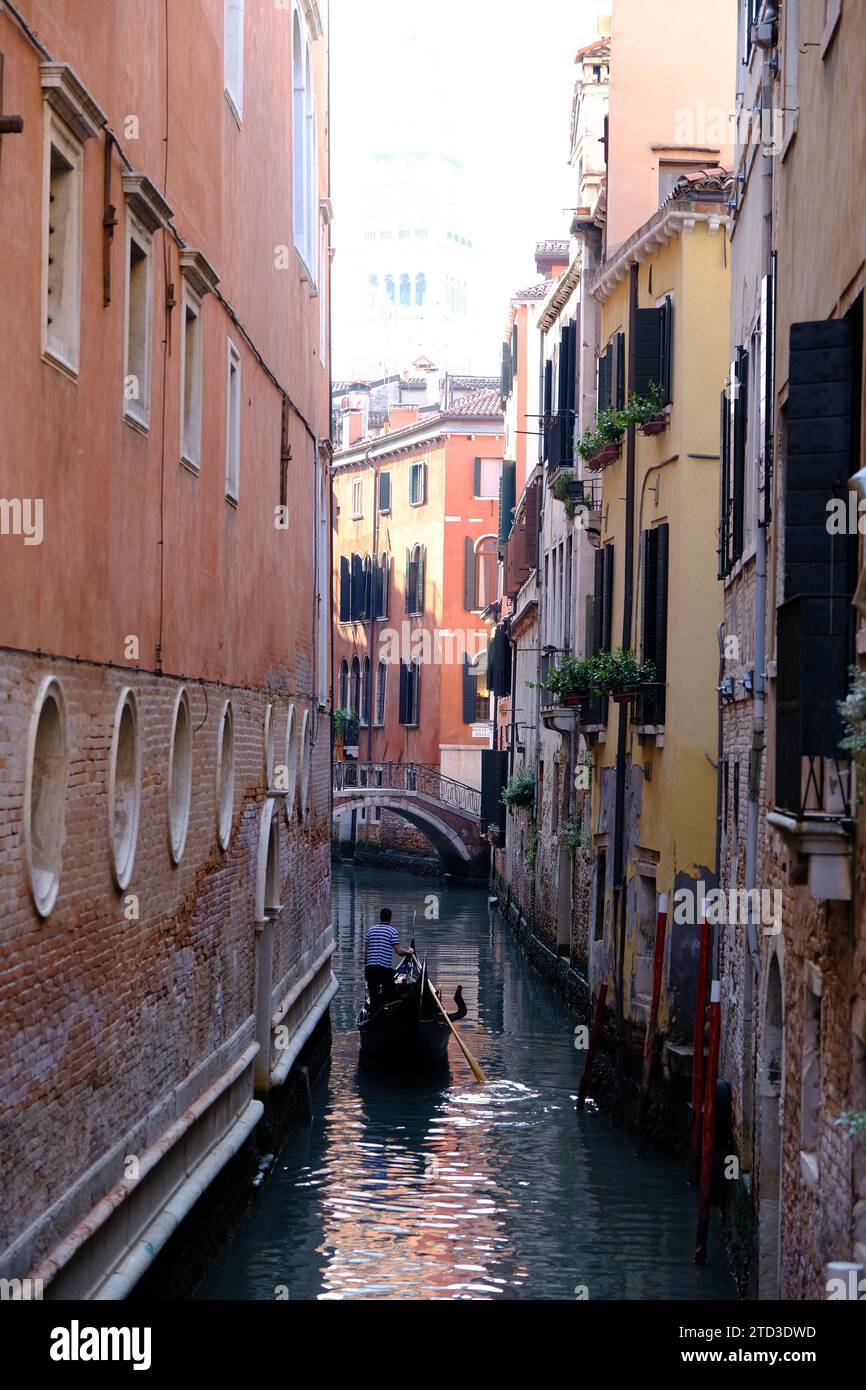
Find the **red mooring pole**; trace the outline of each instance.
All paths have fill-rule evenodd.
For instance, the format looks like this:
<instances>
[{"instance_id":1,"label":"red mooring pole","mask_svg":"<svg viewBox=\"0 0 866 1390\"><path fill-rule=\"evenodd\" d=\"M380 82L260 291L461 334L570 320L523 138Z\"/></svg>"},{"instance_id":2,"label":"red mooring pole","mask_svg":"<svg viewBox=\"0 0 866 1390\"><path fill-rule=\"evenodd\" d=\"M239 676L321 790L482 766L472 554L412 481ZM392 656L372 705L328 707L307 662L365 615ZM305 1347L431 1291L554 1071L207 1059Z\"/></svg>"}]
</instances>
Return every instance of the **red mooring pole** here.
<instances>
[{"instance_id":1,"label":"red mooring pole","mask_svg":"<svg viewBox=\"0 0 866 1390\"><path fill-rule=\"evenodd\" d=\"M606 979L600 986L596 1006L584 1070L580 1084L575 1110L582 1111L584 1104L589 1084L596 1047L603 1023L608 983Z\"/></svg>"},{"instance_id":2,"label":"red mooring pole","mask_svg":"<svg viewBox=\"0 0 866 1390\"><path fill-rule=\"evenodd\" d=\"M645 1131L648 1108L651 1072L656 1048L658 1017L663 971L667 916L667 894L660 894L658 898L657 921L654 950L652 998L645 1035L642 1076L638 1116L638 1153L644 1153L646 1139Z\"/></svg>"},{"instance_id":3,"label":"red mooring pole","mask_svg":"<svg viewBox=\"0 0 866 1390\"><path fill-rule=\"evenodd\" d=\"M700 946L695 1008L692 1091L691 1101L693 1114L690 1177L691 1182L697 1182L700 1172L704 1062L704 1036L711 933L705 919L705 912L701 904L700 913Z\"/></svg>"},{"instance_id":4,"label":"red mooring pole","mask_svg":"<svg viewBox=\"0 0 866 1390\"><path fill-rule=\"evenodd\" d=\"M709 1040L706 1079L705 1083L699 1209L695 1263L702 1264L706 1262L712 1168L712 1157L715 1133L715 1094L718 1071L720 1040L720 981L712 980L709 1010Z\"/></svg>"}]
</instances>

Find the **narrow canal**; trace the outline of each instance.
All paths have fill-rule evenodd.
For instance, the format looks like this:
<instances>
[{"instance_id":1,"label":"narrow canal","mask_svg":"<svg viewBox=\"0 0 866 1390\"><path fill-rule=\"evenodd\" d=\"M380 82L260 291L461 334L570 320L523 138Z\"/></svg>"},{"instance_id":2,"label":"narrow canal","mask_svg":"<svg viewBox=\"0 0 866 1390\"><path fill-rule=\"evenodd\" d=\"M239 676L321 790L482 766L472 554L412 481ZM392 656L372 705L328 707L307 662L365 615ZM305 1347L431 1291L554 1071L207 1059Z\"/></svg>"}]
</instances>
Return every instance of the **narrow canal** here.
<instances>
[{"instance_id":1,"label":"narrow canal","mask_svg":"<svg viewBox=\"0 0 866 1390\"><path fill-rule=\"evenodd\" d=\"M632 1141L591 1104L580 1117L573 1108L583 1060L573 1047L574 1021L550 988L530 971L506 929L488 908L486 892L441 880L334 867L333 918L338 946L334 965L342 986L332 1005L334 1043L330 1070L314 1091L315 1115L310 1126L292 1133L279 1155L275 1170L232 1242L195 1295L200 1299L562 1299L713 1299L736 1297L715 1229L707 1267L694 1267L695 1201L682 1165L661 1157L636 1158ZM461 982L469 1011L459 1028L490 1079L486 1088L476 1084L454 1041L451 1045L451 1075L433 1085L394 1088L358 1074L355 1020L363 992L363 931L385 904L392 907L402 943L408 944L414 916L416 945L427 957L447 1001ZM424 919L429 894L438 898L439 921Z\"/></svg>"}]
</instances>

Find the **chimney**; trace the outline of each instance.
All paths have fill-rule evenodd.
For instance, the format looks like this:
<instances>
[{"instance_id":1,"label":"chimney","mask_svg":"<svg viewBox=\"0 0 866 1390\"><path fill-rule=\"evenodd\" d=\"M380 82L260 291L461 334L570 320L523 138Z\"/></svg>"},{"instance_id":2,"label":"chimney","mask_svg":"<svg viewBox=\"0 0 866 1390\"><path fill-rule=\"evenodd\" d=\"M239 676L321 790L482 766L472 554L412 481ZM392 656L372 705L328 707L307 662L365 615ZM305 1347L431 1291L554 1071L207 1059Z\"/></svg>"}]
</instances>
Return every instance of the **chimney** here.
<instances>
[{"instance_id":1,"label":"chimney","mask_svg":"<svg viewBox=\"0 0 866 1390\"><path fill-rule=\"evenodd\" d=\"M343 448L349 447L360 440L363 435L363 410L356 407L345 411L343 417Z\"/></svg>"},{"instance_id":2,"label":"chimney","mask_svg":"<svg viewBox=\"0 0 866 1390\"><path fill-rule=\"evenodd\" d=\"M417 423L418 417L418 407L414 405L403 405L399 406L392 406L389 412L388 426L390 430L397 430Z\"/></svg>"}]
</instances>

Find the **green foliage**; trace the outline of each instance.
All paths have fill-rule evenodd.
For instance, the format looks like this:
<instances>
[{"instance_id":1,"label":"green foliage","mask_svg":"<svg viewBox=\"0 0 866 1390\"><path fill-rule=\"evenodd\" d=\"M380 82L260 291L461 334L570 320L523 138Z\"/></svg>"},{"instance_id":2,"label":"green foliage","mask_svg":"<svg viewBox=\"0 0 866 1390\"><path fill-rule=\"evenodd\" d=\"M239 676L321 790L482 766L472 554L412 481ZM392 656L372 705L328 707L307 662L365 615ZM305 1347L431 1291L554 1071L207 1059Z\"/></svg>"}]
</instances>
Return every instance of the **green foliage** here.
<instances>
[{"instance_id":1,"label":"green foliage","mask_svg":"<svg viewBox=\"0 0 866 1390\"><path fill-rule=\"evenodd\" d=\"M341 709L335 709L332 714L334 737L342 736L344 743L350 746L357 744L359 736L359 716L350 711Z\"/></svg>"},{"instance_id":2,"label":"green foliage","mask_svg":"<svg viewBox=\"0 0 866 1390\"><path fill-rule=\"evenodd\" d=\"M561 696L581 693L607 695L653 683L657 677L653 662L640 662L634 652L617 649L612 652L603 651L586 658L564 657L558 665L549 672L543 686L548 692Z\"/></svg>"},{"instance_id":3,"label":"green foliage","mask_svg":"<svg viewBox=\"0 0 866 1390\"><path fill-rule=\"evenodd\" d=\"M866 1112L843 1112L838 1118L835 1123L846 1131L847 1137L866 1136Z\"/></svg>"},{"instance_id":4,"label":"green foliage","mask_svg":"<svg viewBox=\"0 0 866 1390\"><path fill-rule=\"evenodd\" d=\"M534 773L531 768L524 768L515 774L508 782L502 792L501 797L502 802L511 809L531 807L534 798L535 784Z\"/></svg>"},{"instance_id":5,"label":"green foliage","mask_svg":"<svg viewBox=\"0 0 866 1390\"><path fill-rule=\"evenodd\" d=\"M838 707L845 726L845 735L839 744L860 763L866 758L866 670L851 669L851 687L845 700L841 701Z\"/></svg>"},{"instance_id":6,"label":"green foliage","mask_svg":"<svg viewBox=\"0 0 866 1390\"><path fill-rule=\"evenodd\" d=\"M542 687L552 694L565 695L588 691L591 684L591 659L570 657L564 656L558 665L550 670Z\"/></svg>"},{"instance_id":7,"label":"green foliage","mask_svg":"<svg viewBox=\"0 0 866 1390\"><path fill-rule=\"evenodd\" d=\"M575 814L564 822L561 834L561 842L572 856L581 850L588 850L591 846L589 827L582 823L580 816Z\"/></svg>"},{"instance_id":8,"label":"green foliage","mask_svg":"<svg viewBox=\"0 0 866 1390\"><path fill-rule=\"evenodd\" d=\"M639 427L645 424L661 412L664 408L663 393L658 383L652 382L650 386L650 393L646 396L640 396L636 393L632 393L629 402L624 411L618 412L625 429L632 425Z\"/></svg>"}]
</instances>

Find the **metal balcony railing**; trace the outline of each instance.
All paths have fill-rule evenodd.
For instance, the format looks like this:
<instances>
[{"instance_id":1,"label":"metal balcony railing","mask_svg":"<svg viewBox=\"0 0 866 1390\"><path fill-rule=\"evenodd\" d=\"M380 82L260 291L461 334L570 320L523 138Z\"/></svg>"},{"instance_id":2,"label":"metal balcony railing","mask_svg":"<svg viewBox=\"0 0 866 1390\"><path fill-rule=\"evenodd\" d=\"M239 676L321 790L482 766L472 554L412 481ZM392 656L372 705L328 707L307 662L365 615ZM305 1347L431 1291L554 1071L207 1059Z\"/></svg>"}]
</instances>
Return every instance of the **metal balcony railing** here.
<instances>
[{"instance_id":1,"label":"metal balcony railing","mask_svg":"<svg viewBox=\"0 0 866 1390\"><path fill-rule=\"evenodd\" d=\"M443 775L437 768L422 764L390 762L334 762L333 777L334 792L357 790L374 794L381 791L407 792L417 794L476 819L481 815L481 791Z\"/></svg>"}]
</instances>

